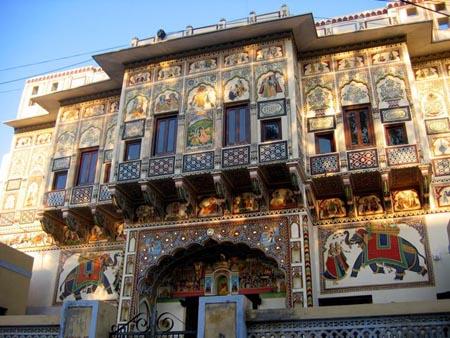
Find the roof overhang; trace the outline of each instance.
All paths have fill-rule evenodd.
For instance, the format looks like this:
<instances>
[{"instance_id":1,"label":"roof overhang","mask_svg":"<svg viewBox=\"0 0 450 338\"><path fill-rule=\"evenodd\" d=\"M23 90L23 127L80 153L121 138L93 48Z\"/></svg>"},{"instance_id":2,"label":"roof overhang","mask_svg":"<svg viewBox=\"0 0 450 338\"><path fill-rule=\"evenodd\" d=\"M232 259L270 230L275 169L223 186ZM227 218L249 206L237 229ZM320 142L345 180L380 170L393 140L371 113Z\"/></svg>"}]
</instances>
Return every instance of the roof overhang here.
<instances>
[{"instance_id":1,"label":"roof overhang","mask_svg":"<svg viewBox=\"0 0 450 338\"><path fill-rule=\"evenodd\" d=\"M24 128L34 126L55 122L57 113L53 114L47 114L39 115L27 118L18 119L6 121L3 123L15 129L17 129Z\"/></svg>"},{"instance_id":2,"label":"roof overhang","mask_svg":"<svg viewBox=\"0 0 450 338\"><path fill-rule=\"evenodd\" d=\"M151 44L128 48L117 51L97 55L93 56L96 61L102 68L112 79L121 78L125 65L136 62L173 56L195 50L203 50L209 48L216 48L222 44L225 46L235 42L258 38L279 33L292 32L298 35L303 35L309 39L317 35L312 13L300 15L247 25L189 36L166 40Z\"/></svg>"}]
</instances>

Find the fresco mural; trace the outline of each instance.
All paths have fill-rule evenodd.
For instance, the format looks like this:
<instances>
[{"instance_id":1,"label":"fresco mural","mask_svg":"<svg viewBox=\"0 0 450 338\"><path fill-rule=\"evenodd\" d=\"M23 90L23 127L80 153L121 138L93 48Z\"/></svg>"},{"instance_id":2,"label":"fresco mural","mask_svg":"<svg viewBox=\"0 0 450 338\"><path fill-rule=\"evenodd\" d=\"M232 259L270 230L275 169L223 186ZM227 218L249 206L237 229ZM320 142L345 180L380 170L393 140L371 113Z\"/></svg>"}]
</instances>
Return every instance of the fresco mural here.
<instances>
[{"instance_id":1,"label":"fresco mural","mask_svg":"<svg viewBox=\"0 0 450 338\"><path fill-rule=\"evenodd\" d=\"M247 63L249 62L249 56L248 52L240 52L232 54L231 54L224 57L224 63L225 67L229 67Z\"/></svg>"},{"instance_id":2,"label":"fresco mural","mask_svg":"<svg viewBox=\"0 0 450 338\"><path fill-rule=\"evenodd\" d=\"M179 110L179 94L175 91L171 90L167 90L157 96L155 100L155 107L154 109L155 113L159 113L177 111Z\"/></svg>"},{"instance_id":3,"label":"fresco mural","mask_svg":"<svg viewBox=\"0 0 450 338\"><path fill-rule=\"evenodd\" d=\"M369 196L358 197L356 198L358 215L360 216L364 216L378 214L382 214L384 211L381 201L379 197L375 195L367 195Z\"/></svg>"},{"instance_id":4,"label":"fresco mural","mask_svg":"<svg viewBox=\"0 0 450 338\"><path fill-rule=\"evenodd\" d=\"M241 213L258 211L259 209L259 203L257 199L255 194L251 193L242 193L234 198L232 212L236 214Z\"/></svg>"},{"instance_id":5,"label":"fresco mural","mask_svg":"<svg viewBox=\"0 0 450 338\"><path fill-rule=\"evenodd\" d=\"M232 102L236 101L249 100L250 96L249 82L244 78L238 77L234 77L225 84L224 91L224 102Z\"/></svg>"},{"instance_id":6,"label":"fresco mural","mask_svg":"<svg viewBox=\"0 0 450 338\"><path fill-rule=\"evenodd\" d=\"M384 288L428 286L434 283L431 258L429 251L426 229L422 218L412 218L393 221L376 221L369 223L359 223L336 226L319 226L320 269L321 273L321 292L325 293Z\"/></svg>"},{"instance_id":7,"label":"fresco mural","mask_svg":"<svg viewBox=\"0 0 450 338\"><path fill-rule=\"evenodd\" d=\"M282 74L278 72L271 71L265 74L264 74L259 78L257 82L258 93L258 98L263 99L269 99L280 98L284 97L284 78Z\"/></svg>"},{"instance_id":8,"label":"fresco mural","mask_svg":"<svg viewBox=\"0 0 450 338\"><path fill-rule=\"evenodd\" d=\"M346 211L344 202L340 199L338 198L331 198L329 199L325 199L319 202L319 218L322 219L329 219L337 217L345 217L346 215Z\"/></svg>"},{"instance_id":9,"label":"fresco mural","mask_svg":"<svg viewBox=\"0 0 450 338\"><path fill-rule=\"evenodd\" d=\"M126 96L125 105L125 121L145 118L147 116L149 105L150 99L150 89L143 89L141 90L134 90L127 92Z\"/></svg>"},{"instance_id":10,"label":"fresco mural","mask_svg":"<svg viewBox=\"0 0 450 338\"><path fill-rule=\"evenodd\" d=\"M402 211L417 210L421 208L421 203L418 194L415 190L404 190L400 191L393 192L393 201L394 211Z\"/></svg>"},{"instance_id":11,"label":"fresco mural","mask_svg":"<svg viewBox=\"0 0 450 338\"><path fill-rule=\"evenodd\" d=\"M194 148L200 146L208 146L212 145L214 132L213 114L210 110L209 112L200 112L193 114L188 114L187 143L187 148Z\"/></svg>"},{"instance_id":12,"label":"fresco mural","mask_svg":"<svg viewBox=\"0 0 450 338\"><path fill-rule=\"evenodd\" d=\"M56 287L55 292L55 304L67 300L87 300L91 299L102 300L113 300L118 299L119 293L123 254L121 250L109 251L66 251L61 251L60 262Z\"/></svg>"},{"instance_id":13,"label":"fresco mural","mask_svg":"<svg viewBox=\"0 0 450 338\"><path fill-rule=\"evenodd\" d=\"M216 92L213 86L206 84L201 83L190 91L188 95L188 108L196 111L201 110L206 110L211 109L216 107Z\"/></svg>"},{"instance_id":14,"label":"fresco mural","mask_svg":"<svg viewBox=\"0 0 450 338\"><path fill-rule=\"evenodd\" d=\"M274 191L273 192L271 196L270 203L270 209L277 210L277 209L294 208L297 206L296 199L292 190L288 189L281 188Z\"/></svg>"}]
</instances>

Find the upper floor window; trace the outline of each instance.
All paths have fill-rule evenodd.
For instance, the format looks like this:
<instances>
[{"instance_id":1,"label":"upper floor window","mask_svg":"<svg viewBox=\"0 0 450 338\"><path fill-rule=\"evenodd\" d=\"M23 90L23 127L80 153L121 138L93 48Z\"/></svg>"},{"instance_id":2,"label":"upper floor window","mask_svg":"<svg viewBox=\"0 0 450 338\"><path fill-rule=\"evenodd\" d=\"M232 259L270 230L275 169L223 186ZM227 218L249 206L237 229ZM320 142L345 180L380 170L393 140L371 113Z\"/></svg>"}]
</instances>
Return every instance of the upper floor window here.
<instances>
[{"instance_id":1,"label":"upper floor window","mask_svg":"<svg viewBox=\"0 0 450 338\"><path fill-rule=\"evenodd\" d=\"M250 143L250 118L249 109L248 105L243 105L227 108L225 114L225 145L228 146L244 144Z\"/></svg>"},{"instance_id":2,"label":"upper floor window","mask_svg":"<svg viewBox=\"0 0 450 338\"><path fill-rule=\"evenodd\" d=\"M124 161L128 161L137 160L140 158L141 146L141 140L139 139L137 140L127 141L125 145L125 148Z\"/></svg>"},{"instance_id":3,"label":"upper floor window","mask_svg":"<svg viewBox=\"0 0 450 338\"><path fill-rule=\"evenodd\" d=\"M156 128L154 144L154 155L161 155L174 154L176 151L177 120L177 115L172 116L164 117L156 119Z\"/></svg>"},{"instance_id":4,"label":"upper floor window","mask_svg":"<svg viewBox=\"0 0 450 338\"><path fill-rule=\"evenodd\" d=\"M32 89L32 95L37 95L39 90L39 86L34 86Z\"/></svg>"},{"instance_id":5,"label":"upper floor window","mask_svg":"<svg viewBox=\"0 0 450 338\"><path fill-rule=\"evenodd\" d=\"M409 8L406 10L407 16L414 16L418 14L417 8L416 7L413 7Z\"/></svg>"},{"instance_id":6,"label":"upper floor window","mask_svg":"<svg viewBox=\"0 0 450 338\"><path fill-rule=\"evenodd\" d=\"M408 144L406 128L404 123L400 124L388 125L385 128L387 145L392 146L397 145Z\"/></svg>"},{"instance_id":7,"label":"upper floor window","mask_svg":"<svg viewBox=\"0 0 450 338\"><path fill-rule=\"evenodd\" d=\"M347 149L355 149L363 147L374 146L375 142L372 120L369 107L365 106L366 107L357 108L353 107L348 109L344 112L344 120L345 134Z\"/></svg>"},{"instance_id":8,"label":"upper floor window","mask_svg":"<svg viewBox=\"0 0 450 338\"><path fill-rule=\"evenodd\" d=\"M55 83L52 83L51 87L51 91L56 91L58 88L58 82L53 82Z\"/></svg>"},{"instance_id":9,"label":"upper floor window","mask_svg":"<svg viewBox=\"0 0 450 338\"><path fill-rule=\"evenodd\" d=\"M66 170L64 171L58 171L54 173L52 188L52 190L60 190L65 189L66 185L67 177L67 172Z\"/></svg>"},{"instance_id":10,"label":"upper floor window","mask_svg":"<svg viewBox=\"0 0 450 338\"><path fill-rule=\"evenodd\" d=\"M277 119L265 120L261 121L261 140L262 142L269 141L278 140L282 138L281 123L281 119Z\"/></svg>"},{"instance_id":11,"label":"upper floor window","mask_svg":"<svg viewBox=\"0 0 450 338\"><path fill-rule=\"evenodd\" d=\"M315 134L315 141L316 153L318 154L331 153L336 151L335 149L334 132L327 132L325 133L321 133Z\"/></svg>"},{"instance_id":12,"label":"upper floor window","mask_svg":"<svg viewBox=\"0 0 450 338\"><path fill-rule=\"evenodd\" d=\"M77 178L77 185L89 185L94 183L95 179L96 170L98 154L98 149L91 149L93 150L88 150L81 152Z\"/></svg>"},{"instance_id":13,"label":"upper floor window","mask_svg":"<svg viewBox=\"0 0 450 338\"><path fill-rule=\"evenodd\" d=\"M449 29L450 25L449 24L449 18L447 17L443 18L439 18L438 20L438 24L439 30L445 30Z\"/></svg>"},{"instance_id":14,"label":"upper floor window","mask_svg":"<svg viewBox=\"0 0 450 338\"><path fill-rule=\"evenodd\" d=\"M445 11L446 9L446 3L444 2L439 3L435 4L435 10L439 12L441 11Z\"/></svg>"}]
</instances>

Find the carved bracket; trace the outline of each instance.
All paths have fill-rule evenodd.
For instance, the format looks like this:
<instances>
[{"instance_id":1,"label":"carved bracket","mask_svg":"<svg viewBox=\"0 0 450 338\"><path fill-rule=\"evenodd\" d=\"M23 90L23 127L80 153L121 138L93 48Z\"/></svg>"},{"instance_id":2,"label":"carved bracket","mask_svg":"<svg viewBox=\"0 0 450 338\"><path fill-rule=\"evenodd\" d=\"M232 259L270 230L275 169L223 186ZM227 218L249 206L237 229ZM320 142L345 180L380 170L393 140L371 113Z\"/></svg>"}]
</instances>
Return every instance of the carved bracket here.
<instances>
[{"instance_id":1,"label":"carved bracket","mask_svg":"<svg viewBox=\"0 0 450 338\"><path fill-rule=\"evenodd\" d=\"M423 197L423 201L422 202L424 210L428 210L430 206L429 203L430 197L430 193L429 189L431 181L431 170L430 165L424 165L419 167L423 178L422 177L421 188Z\"/></svg>"},{"instance_id":2,"label":"carved bracket","mask_svg":"<svg viewBox=\"0 0 450 338\"><path fill-rule=\"evenodd\" d=\"M128 194L116 185L115 186L114 184L109 186L109 190L110 192L112 197L113 203L117 209L118 212L123 214L124 218L128 220L133 221L134 217L134 209Z\"/></svg>"},{"instance_id":3,"label":"carved bracket","mask_svg":"<svg viewBox=\"0 0 450 338\"><path fill-rule=\"evenodd\" d=\"M78 240L83 241L81 242L89 240L90 231L93 225L93 220L81 214L70 209L62 209L62 215L64 220L67 227L66 232L68 231L71 238L75 241L76 235L78 236Z\"/></svg>"},{"instance_id":4,"label":"carved bracket","mask_svg":"<svg viewBox=\"0 0 450 338\"><path fill-rule=\"evenodd\" d=\"M231 214L231 209L233 204L233 200L231 185L226 178L222 173L214 173L213 176L214 184L217 196L220 198L224 199L226 203L226 207Z\"/></svg>"},{"instance_id":5,"label":"carved bracket","mask_svg":"<svg viewBox=\"0 0 450 338\"><path fill-rule=\"evenodd\" d=\"M384 201L385 209L386 213L393 213L391 196L389 180L389 173L387 172L383 172L381 176L382 180L382 188Z\"/></svg>"},{"instance_id":6,"label":"carved bracket","mask_svg":"<svg viewBox=\"0 0 450 338\"><path fill-rule=\"evenodd\" d=\"M140 182L141 191L142 191L144 198L144 200L154 208L162 219L164 218L164 204L163 199L160 193L155 189L147 182Z\"/></svg>"},{"instance_id":7,"label":"carved bracket","mask_svg":"<svg viewBox=\"0 0 450 338\"><path fill-rule=\"evenodd\" d=\"M249 168L249 172L253 191L257 196L258 198L262 200L264 207L261 209L266 209L266 211L269 207L270 202L270 198L266 183L265 182L258 168Z\"/></svg>"},{"instance_id":8,"label":"carved bracket","mask_svg":"<svg viewBox=\"0 0 450 338\"><path fill-rule=\"evenodd\" d=\"M192 210L196 210L196 200L197 198L196 194L194 190L191 186L185 179L181 178L176 178L174 179L176 190L177 190L178 198L186 202L191 206Z\"/></svg>"},{"instance_id":9,"label":"carved bracket","mask_svg":"<svg viewBox=\"0 0 450 338\"><path fill-rule=\"evenodd\" d=\"M124 223L119 219L114 217L107 211L99 207L92 207L91 210L93 217L95 225L99 227L104 230L104 234L112 240L120 240L124 239Z\"/></svg>"},{"instance_id":10,"label":"carved bracket","mask_svg":"<svg viewBox=\"0 0 450 338\"><path fill-rule=\"evenodd\" d=\"M64 244L64 229L65 225L62 219L52 214L48 213L41 212L37 216L41 224L42 230L51 236L57 244Z\"/></svg>"},{"instance_id":11,"label":"carved bracket","mask_svg":"<svg viewBox=\"0 0 450 338\"><path fill-rule=\"evenodd\" d=\"M350 176L346 176L342 178L347 204L348 214L349 217L353 217L355 216L355 212L353 191L350 179Z\"/></svg>"},{"instance_id":12,"label":"carved bracket","mask_svg":"<svg viewBox=\"0 0 450 338\"><path fill-rule=\"evenodd\" d=\"M304 191L304 181L301 174L299 166L297 162L293 163L287 163L290 175L291 183L294 189L294 192L297 196L299 207L304 207L305 205L304 200L305 202Z\"/></svg>"}]
</instances>

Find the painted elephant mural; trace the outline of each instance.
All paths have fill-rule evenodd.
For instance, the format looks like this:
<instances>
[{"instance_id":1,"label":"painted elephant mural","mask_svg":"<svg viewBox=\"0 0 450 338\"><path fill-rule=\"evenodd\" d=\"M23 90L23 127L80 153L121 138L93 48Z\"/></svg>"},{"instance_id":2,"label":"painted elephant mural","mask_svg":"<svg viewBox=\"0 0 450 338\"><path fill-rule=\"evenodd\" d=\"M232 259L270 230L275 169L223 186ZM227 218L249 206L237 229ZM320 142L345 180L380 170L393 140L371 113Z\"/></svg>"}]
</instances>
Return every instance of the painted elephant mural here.
<instances>
[{"instance_id":1,"label":"painted elephant mural","mask_svg":"<svg viewBox=\"0 0 450 338\"><path fill-rule=\"evenodd\" d=\"M431 269L431 265L425 227L422 222L408 219L407 221L394 224L382 222L375 224L353 224L343 225L337 229L324 226L319 228L320 247L322 248L322 254L320 258L321 270L321 289L323 293L331 290L370 289L399 284L405 285L410 282L411 286L428 285L433 282L433 275Z\"/></svg>"},{"instance_id":2,"label":"painted elephant mural","mask_svg":"<svg viewBox=\"0 0 450 338\"><path fill-rule=\"evenodd\" d=\"M395 232L379 232L373 231L369 232L363 228L358 228L349 240L349 232L345 230L345 243L350 246L355 244L362 249L353 265L351 277L357 277L360 269L368 265L374 273L385 273L384 266L392 267L395 271L395 279L399 280L403 280L406 269L420 274L423 276L428 272L425 266L420 265L420 257L426 264L426 258L419 252L415 246L405 239L401 237Z\"/></svg>"},{"instance_id":3,"label":"painted elephant mural","mask_svg":"<svg viewBox=\"0 0 450 338\"><path fill-rule=\"evenodd\" d=\"M96 292L98 287L103 286L106 293L103 298L110 299L114 299L114 295L117 295L120 279L119 273L120 262L122 255L118 252L114 253L104 252L84 256L81 254L75 254L78 258L73 257L62 268L60 272L60 279L63 274L65 268L70 270L63 280L59 282L58 293L59 296L57 301L61 301L72 295L77 300L88 298L85 296Z\"/></svg>"}]
</instances>

